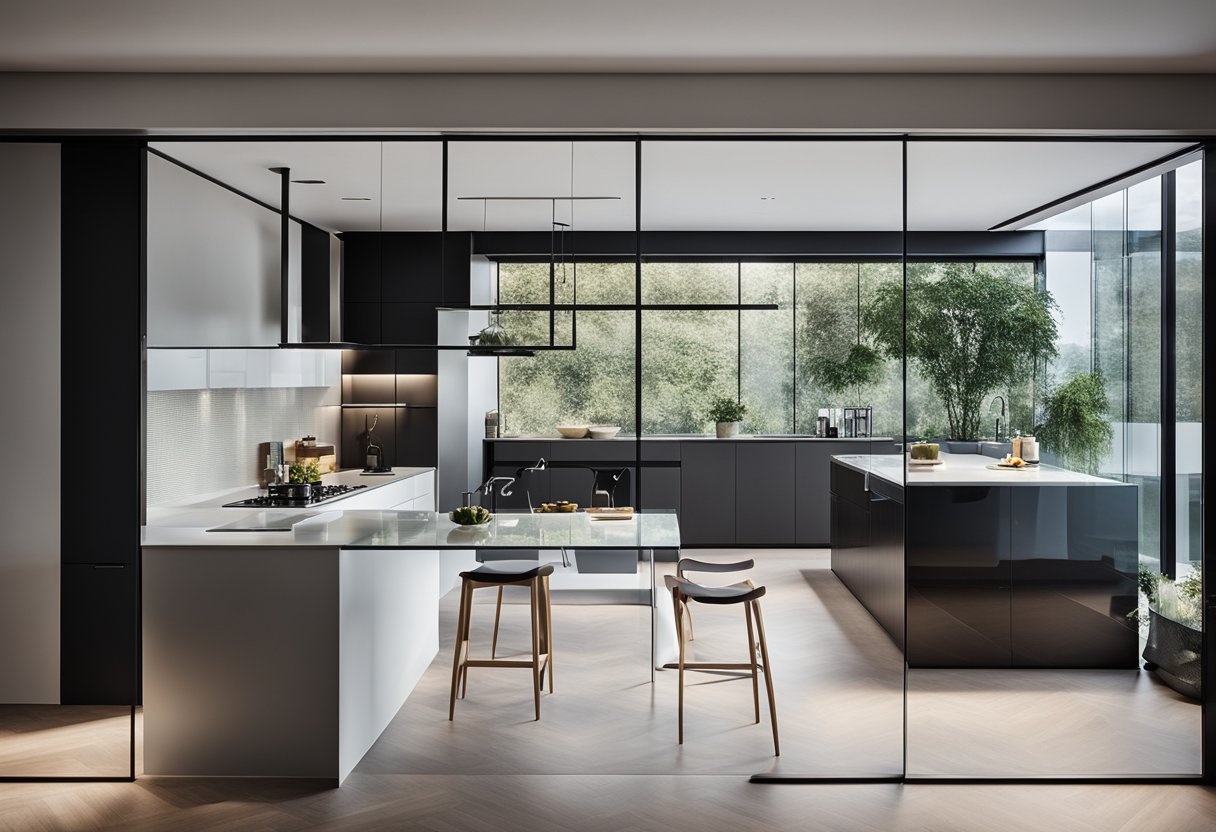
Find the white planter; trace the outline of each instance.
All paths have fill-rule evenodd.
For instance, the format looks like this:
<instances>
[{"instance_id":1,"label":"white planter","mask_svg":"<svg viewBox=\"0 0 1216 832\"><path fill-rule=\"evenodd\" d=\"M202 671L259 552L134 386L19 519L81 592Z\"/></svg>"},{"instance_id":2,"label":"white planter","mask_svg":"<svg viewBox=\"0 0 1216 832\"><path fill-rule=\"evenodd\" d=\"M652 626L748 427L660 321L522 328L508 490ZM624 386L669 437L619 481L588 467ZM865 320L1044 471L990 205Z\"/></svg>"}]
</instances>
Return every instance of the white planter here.
<instances>
[{"instance_id":1,"label":"white planter","mask_svg":"<svg viewBox=\"0 0 1216 832\"><path fill-rule=\"evenodd\" d=\"M740 428L741 422L716 422L716 432L717 438L729 438L738 436Z\"/></svg>"}]
</instances>

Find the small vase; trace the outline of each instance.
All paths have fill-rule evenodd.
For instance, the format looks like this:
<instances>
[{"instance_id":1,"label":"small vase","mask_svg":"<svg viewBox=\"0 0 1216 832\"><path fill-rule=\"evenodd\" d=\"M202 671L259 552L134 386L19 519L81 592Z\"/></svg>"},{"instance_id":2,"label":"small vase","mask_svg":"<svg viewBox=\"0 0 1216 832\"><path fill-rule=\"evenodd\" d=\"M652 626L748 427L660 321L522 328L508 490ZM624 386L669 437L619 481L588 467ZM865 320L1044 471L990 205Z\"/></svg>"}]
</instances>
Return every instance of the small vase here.
<instances>
[{"instance_id":1,"label":"small vase","mask_svg":"<svg viewBox=\"0 0 1216 832\"><path fill-rule=\"evenodd\" d=\"M719 422L715 423L716 429L716 434L717 438L730 438L738 436L741 423L737 422Z\"/></svg>"}]
</instances>

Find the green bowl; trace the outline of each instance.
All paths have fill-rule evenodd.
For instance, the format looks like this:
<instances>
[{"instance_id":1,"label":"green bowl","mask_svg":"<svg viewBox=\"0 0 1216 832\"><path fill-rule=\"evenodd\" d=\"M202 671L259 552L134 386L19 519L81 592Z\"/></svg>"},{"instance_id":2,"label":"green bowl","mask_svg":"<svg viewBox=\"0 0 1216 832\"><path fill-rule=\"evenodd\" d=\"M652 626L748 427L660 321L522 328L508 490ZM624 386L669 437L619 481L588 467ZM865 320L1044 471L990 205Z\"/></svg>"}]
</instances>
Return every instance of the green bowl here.
<instances>
[{"instance_id":1,"label":"green bowl","mask_svg":"<svg viewBox=\"0 0 1216 832\"><path fill-rule=\"evenodd\" d=\"M937 460L939 457L939 445L935 443L917 443L910 446L910 457L914 460Z\"/></svg>"}]
</instances>

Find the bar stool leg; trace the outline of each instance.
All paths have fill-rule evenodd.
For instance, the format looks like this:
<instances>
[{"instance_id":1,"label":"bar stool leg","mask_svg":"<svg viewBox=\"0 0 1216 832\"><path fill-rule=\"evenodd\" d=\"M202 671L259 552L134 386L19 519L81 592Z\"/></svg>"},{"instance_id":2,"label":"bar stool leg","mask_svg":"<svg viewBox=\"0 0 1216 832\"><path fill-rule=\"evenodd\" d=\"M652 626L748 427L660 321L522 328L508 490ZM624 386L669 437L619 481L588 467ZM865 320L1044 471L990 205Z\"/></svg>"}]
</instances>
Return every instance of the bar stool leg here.
<instances>
[{"instance_id":1,"label":"bar stool leg","mask_svg":"<svg viewBox=\"0 0 1216 832\"><path fill-rule=\"evenodd\" d=\"M766 641L760 606L758 602L752 600L751 604L755 613L756 627L758 631L763 662L768 701L773 734L775 756L780 756L777 719L773 683L771 676L771 663Z\"/></svg>"},{"instance_id":2,"label":"bar stool leg","mask_svg":"<svg viewBox=\"0 0 1216 832\"><path fill-rule=\"evenodd\" d=\"M464 638L467 625L467 614L468 600L471 593L467 579L462 582L455 637L455 647L449 710L449 721L453 721L456 697L463 667L462 654L465 643Z\"/></svg>"},{"instance_id":3,"label":"bar stool leg","mask_svg":"<svg viewBox=\"0 0 1216 832\"><path fill-rule=\"evenodd\" d=\"M677 638L679 645L679 675L678 680L679 688L678 711L678 735L679 745L684 743L684 708L685 656L685 643L683 621L683 616L680 610L680 606L683 602L677 590L673 593L677 609Z\"/></svg>"},{"instance_id":4,"label":"bar stool leg","mask_svg":"<svg viewBox=\"0 0 1216 832\"><path fill-rule=\"evenodd\" d=\"M756 644L750 603L745 603L744 607L747 629L749 654L750 658L754 706L754 721L757 725L760 721L760 703L758 685L758 673Z\"/></svg>"},{"instance_id":5,"label":"bar stool leg","mask_svg":"<svg viewBox=\"0 0 1216 832\"><path fill-rule=\"evenodd\" d=\"M549 693L553 694L554 686L553 653L554 649L552 624L551 607L550 578L546 574L543 578L545 625L545 643L546 667L548 674Z\"/></svg>"},{"instance_id":6,"label":"bar stool leg","mask_svg":"<svg viewBox=\"0 0 1216 832\"><path fill-rule=\"evenodd\" d=\"M540 721L540 700L541 692L539 646L540 636L539 613L538 606L539 600L539 579L535 578L530 581L530 599L532 654L532 666L534 690L535 712L535 720Z\"/></svg>"},{"instance_id":7,"label":"bar stool leg","mask_svg":"<svg viewBox=\"0 0 1216 832\"><path fill-rule=\"evenodd\" d=\"M684 607L684 613L687 619L688 633L688 640L690 641L695 640L695 635L694 631L691 611L691 607L686 604Z\"/></svg>"},{"instance_id":8,"label":"bar stool leg","mask_svg":"<svg viewBox=\"0 0 1216 832\"><path fill-rule=\"evenodd\" d=\"M496 646L499 632L499 628L502 606L504 587L500 585L497 591L497 598L492 640L491 659L496 658Z\"/></svg>"}]
</instances>

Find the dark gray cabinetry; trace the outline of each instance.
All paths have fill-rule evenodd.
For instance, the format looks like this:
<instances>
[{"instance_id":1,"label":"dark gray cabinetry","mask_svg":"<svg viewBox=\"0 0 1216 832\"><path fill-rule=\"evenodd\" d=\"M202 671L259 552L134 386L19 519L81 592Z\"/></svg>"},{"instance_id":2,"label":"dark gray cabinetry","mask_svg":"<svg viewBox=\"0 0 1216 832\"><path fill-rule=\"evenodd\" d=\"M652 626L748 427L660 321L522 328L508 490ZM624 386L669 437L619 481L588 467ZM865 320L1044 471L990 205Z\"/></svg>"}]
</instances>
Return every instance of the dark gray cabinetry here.
<instances>
[{"instance_id":1,"label":"dark gray cabinetry","mask_svg":"<svg viewBox=\"0 0 1216 832\"><path fill-rule=\"evenodd\" d=\"M129 704L138 701L136 687L137 648L138 584L135 564L62 564L61 587L65 634L71 634L61 640L61 703L65 705Z\"/></svg>"},{"instance_id":2,"label":"dark gray cabinetry","mask_svg":"<svg viewBox=\"0 0 1216 832\"><path fill-rule=\"evenodd\" d=\"M795 467L797 443L785 442L736 442L735 447L736 458L735 485L735 543L745 545L773 545L788 544L795 539Z\"/></svg>"},{"instance_id":3,"label":"dark gray cabinetry","mask_svg":"<svg viewBox=\"0 0 1216 832\"><path fill-rule=\"evenodd\" d=\"M1126 617L1137 605L1136 573L1138 566L1136 489L1132 487L1046 487L1042 488L1010 488L1013 542L1011 612L1013 666L1021 667L1136 668L1138 632Z\"/></svg>"},{"instance_id":4,"label":"dark gray cabinetry","mask_svg":"<svg viewBox=\"0 0 1216 832\"><path fill-rule=\"evenodd\" d=\"M693 545L733 545L735 540L736 498L736 442L683 442L681 465L681 541Z\"/></svg>"},{"instance_id":5,"label":"dark gray cabinetry","mask_svg":"<svg viewBox=\"0 0 1216 832\"><path fill-rule=\"evenodd\" d=\"M832 463L830 504L831 564L834 573L862 603L901 649L904 639L903 489L892 485L879 489L877 479L867 483L865 475L838 463Z\"/></svg>"},{"instance_id":6,"label":"dark gray cabinetry","mask_svg":"<svg viewBox=\"0 0 1216 832\"><path fill-rule=\"evenodd\" d=\"M844 454L849 452L841 443L799 442L795 444L796 464L796 481L794 489L795 509L795 527L794 542L800 546L823 546L829 544L831 539L830 516L831 510L829 481L830 461L833 454Z\"/></svg>"},{"instance_id":7,"label":"dark gray cabinetry","mask_svg":"<svg viewBox=\"0 0 1216 832\"><path fill-rule=\"evenodd\" d=\"M981 486L912 488L908 498L909 521L907 565L909 586L907 656L910 665L924 667L1010 667L1010 591L1012 576L1007 522L1009 489Z\"/></svg>"}]
</instances>

